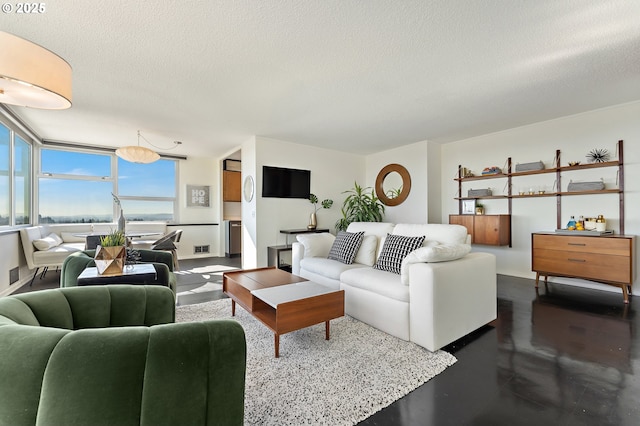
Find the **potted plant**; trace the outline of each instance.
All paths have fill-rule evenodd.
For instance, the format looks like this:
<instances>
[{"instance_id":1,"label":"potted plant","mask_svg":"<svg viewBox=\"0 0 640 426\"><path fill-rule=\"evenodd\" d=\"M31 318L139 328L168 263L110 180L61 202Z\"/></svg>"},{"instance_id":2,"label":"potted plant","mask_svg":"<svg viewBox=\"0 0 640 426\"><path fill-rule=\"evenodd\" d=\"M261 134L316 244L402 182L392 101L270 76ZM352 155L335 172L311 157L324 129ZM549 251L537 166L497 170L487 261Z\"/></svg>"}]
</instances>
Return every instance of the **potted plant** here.
<instances>
[{"instance_id":1,"label":"potted plant","mask_svg":"<svg viewBox=\"0 0 640 426\"><path fill-rule=\"evenodd\" d=\"M351 222L381 222L384 216L385 207L375 195L373 189L369 187L363 187L354 182L354 187L347 191L342 192L350 195L345 199L341 210L343 217L337 221L335 225L337 230L342 231L346 230L348 226Z\"/></svg>"},{"instance_id":2,"label":"potted plant","mask_svg":"<svg viewBox=\"0 0 640 426\"><path fill-rule=\"evenodd\" d=\"M100 245L97 246L94 258L98 274L103 275L117 275L122 273L126 257L126 247L125 249L126 238L123 231L117 230L100 238Z\"/></svg>"},{"instance_id":3,"label":"potted plant","mask_svg":"<svg viewBox=\"0 0 640 426\"><path fill-rule=\"evenodd\" d=\"M325 199L320 203L320 207L317 206L318 202L318 198L315 194L311 193L309 199L311 204L313 204L313 211L310 217L310 222L307 228L311 230L315 229L317 226L317 219L316 215L318 211L322 208L327 209L331 208L333 204L333 200L329 199Z\"/></svg>"}]
</instances>

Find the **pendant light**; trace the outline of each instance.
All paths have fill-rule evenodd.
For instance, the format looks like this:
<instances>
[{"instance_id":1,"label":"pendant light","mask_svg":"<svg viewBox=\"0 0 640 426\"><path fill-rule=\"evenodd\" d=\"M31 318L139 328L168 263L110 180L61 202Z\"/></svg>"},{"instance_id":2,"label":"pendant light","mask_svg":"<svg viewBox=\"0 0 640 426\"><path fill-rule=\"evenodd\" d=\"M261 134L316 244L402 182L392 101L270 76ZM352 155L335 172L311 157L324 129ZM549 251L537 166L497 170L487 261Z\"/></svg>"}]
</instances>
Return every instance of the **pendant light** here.
<instances>
[{"instance_id":1,"label":"pendant light","mask_svg":"<svg viewBox=\"0 0 640 426\"><path fill-rule=\"evenodd\" d=\"M0 31L0 103L43 109L66 109L70 107L72 99L71 66L62 58L50 51L38 45L11 34Z\"/></svg>"},{"instance_id":2,"label":"pendant light","mask_svg":"<svg viewBox=\"0 0 640 426\"><path fill-rule=\"evenodd\" d=\"M119 148L115 151L117 156L129 162L145 164L152 163L160 159L160 155L156 152L146 147L140 146L140 138L144 139L148 143L153 146L147 139L143 137L138 129L137 133L138 139L138 145L134 146L127 146ZM183 142L178 141L174 141L174 146L167 149L174 149Z\"/></svg>"}]
</instances>

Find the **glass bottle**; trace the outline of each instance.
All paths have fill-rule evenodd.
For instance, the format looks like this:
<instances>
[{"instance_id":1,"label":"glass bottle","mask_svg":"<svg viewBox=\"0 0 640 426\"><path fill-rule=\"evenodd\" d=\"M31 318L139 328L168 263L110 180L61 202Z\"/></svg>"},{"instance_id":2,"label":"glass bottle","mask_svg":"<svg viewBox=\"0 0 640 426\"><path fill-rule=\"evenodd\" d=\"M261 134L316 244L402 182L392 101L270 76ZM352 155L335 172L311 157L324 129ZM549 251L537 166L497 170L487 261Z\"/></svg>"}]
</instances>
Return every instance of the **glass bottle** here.
<instances>
[{"instance_id":1,"label":"glass bottle","mask_svg":"<svg viewBox=\"0 0 640 426\"><path fill-rule=\"evenodd\" d=\"M572 215L567 225L567 229L570 230L575 230L576 228L576 222L574 216Z\"/></svg>"}]
</instances>

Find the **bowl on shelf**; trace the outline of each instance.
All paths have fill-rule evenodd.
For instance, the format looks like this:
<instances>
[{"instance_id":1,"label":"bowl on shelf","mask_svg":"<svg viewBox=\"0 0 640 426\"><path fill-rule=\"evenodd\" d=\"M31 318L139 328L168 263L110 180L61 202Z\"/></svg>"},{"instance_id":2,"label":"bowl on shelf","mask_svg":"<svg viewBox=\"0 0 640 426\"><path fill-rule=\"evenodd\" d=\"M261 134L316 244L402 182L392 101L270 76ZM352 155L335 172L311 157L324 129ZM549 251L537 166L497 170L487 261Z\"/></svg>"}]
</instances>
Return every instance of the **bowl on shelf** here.
<instances>
[{"instance_id":1,"label":"bowl on shelf","mask_svg":"<svg viewBox=\"0 0 640 426\"><path fill-rule=\"evenodd\" d=\"M580 161L572 161L567 163L569 164L567 165L574 167L572 166L576 166L580 165Z\"/></svg>"}]
</instances>

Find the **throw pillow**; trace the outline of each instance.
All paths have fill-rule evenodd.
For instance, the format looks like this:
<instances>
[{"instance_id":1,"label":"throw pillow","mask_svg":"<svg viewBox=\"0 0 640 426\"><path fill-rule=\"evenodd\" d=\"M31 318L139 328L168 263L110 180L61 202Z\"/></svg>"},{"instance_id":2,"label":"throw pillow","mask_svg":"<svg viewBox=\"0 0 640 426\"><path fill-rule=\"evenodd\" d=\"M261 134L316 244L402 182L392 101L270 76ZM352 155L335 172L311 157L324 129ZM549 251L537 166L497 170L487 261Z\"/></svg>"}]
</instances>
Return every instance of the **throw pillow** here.
<instances>
[{"instance_id":1,"label":"throw pillow","mask_svg":"<svg viewBox=\"0 0 640 426\"><path fill-rule=\"evenodd\" d=\"M411 252L422 246L426 236L412 237L394 234L387 234L382 250L374 267L376 269L391 272L399 275L401 271L401 265L404 258Z\"/></svg>"},{"instance_id":2,"label":"throw pillow","mask_svg":"<svg viewBox=\"0 0 640 426\"><path fill-rule=\"evenodd\" d=\"M296 237L297 241L303 245L304 249L304 258L315 257L326 257L328 254L335 239L335 236L329 233L311 233L309 234L301 234Z\"/></svg>"},{"instance_id":3,"label":"throw pillow","mask_svg":"<svg viewBox=\"0 0 640 426\"><path fill-rule=\"evenodd\" d=\"M361 245L355 257L354 262L355 263L363 264L369 266L374 266L376 258L378 238L374 235L364 235Z\"/></svg>"},{"instance_id":4,"label":"throw pillow","mask_svg":"<svg viewBox=\"0 0 640 426\"><path fill-rule=\"evenodd\" d=\"M340 231L337 235L327 258L339 261L346 264L352 264L360 247L364 236L364 232L351 233L351 232Z\"/></svg>"},{"instance_id":5,"label":"throw pillow","mask_svg":"<svg viewBox=\"0 0 640 426\"><path fill-rule=\"evenodd\" d=\"M55 234L49 234L47 237L40 239L33 240L33 244L36 249L40 251L45 251L49 249L57 246L61 243L60 238Z\"/></svg>"}]
</instances>

